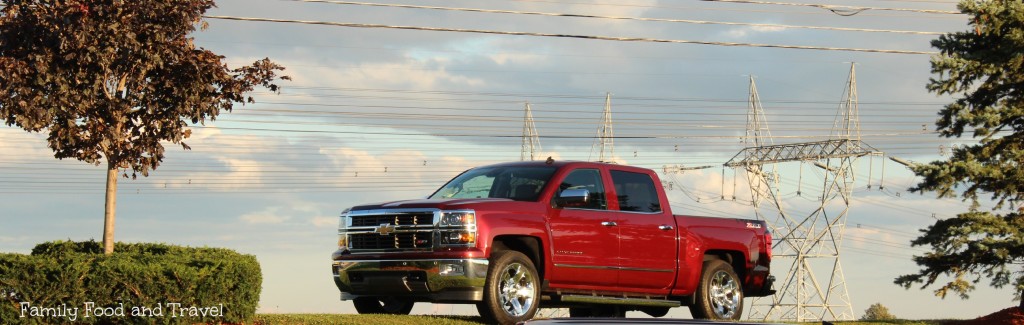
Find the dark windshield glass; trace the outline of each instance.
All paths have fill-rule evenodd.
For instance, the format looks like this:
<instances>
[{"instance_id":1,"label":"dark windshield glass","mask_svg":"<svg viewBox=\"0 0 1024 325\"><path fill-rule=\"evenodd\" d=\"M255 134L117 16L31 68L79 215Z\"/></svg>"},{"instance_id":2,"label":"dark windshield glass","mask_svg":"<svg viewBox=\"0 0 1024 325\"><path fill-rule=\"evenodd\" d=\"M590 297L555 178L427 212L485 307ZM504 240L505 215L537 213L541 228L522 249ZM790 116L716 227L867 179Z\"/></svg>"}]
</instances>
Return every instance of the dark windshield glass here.
<instances>
[{"instance_id":1,"label":"dark windshield glass","mask_svg":"<svg viewBox=\"0 0 1024 325\"><path fill-rule=\"evenodd\" d=\"M554 172L556 168L547 166L541 167L485 167L472 169L460 175L449 182L430 197L432 199L459 198L506 198L521 201L536 201L539 194Z\"/></svg>"}]
</instances>

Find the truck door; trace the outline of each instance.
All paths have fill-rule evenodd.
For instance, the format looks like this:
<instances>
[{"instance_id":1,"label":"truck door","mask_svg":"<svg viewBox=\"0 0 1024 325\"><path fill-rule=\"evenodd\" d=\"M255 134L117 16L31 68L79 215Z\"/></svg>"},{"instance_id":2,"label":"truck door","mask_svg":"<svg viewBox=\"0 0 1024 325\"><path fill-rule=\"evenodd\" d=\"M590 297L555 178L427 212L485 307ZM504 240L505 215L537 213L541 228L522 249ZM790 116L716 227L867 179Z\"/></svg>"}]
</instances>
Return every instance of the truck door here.
<instances>
[{"instance_id":1,"label":"truck door","mask_svg":"<svg viewBox=\"0 0 1024 325\"><path fill-rule=\"evenodd\" d=\"M560 182L553 196L558 197L562 191L573 189L588 190L589 196L587 202L575 206L553 207L550 216L550 222L553 254L552 259L554 268L551 278L552 287L568 288L589 290L615 287L618 273L617 257L619 252L618 241L618 230L614 223L617 212L609 211L606 196L606 187L599 169L577 169L568 173Z\"/></svg>"},{"instance_id":2,"label":"truck door","mask_svg":"<svg viewBox=\"0 0 1024 325\"><path fill-rule=\"evenodd\" d=\"M649 174L614 170L610 171L617 205L617 215L619 234L619 253L620 270L618 279L619 285L625 289L644 289L651 293L667 292L675 279L678 253L676 240L677 234L676 224L673 216L662 206L663 202L654 180Z\"/></svg>"}]
</instances>

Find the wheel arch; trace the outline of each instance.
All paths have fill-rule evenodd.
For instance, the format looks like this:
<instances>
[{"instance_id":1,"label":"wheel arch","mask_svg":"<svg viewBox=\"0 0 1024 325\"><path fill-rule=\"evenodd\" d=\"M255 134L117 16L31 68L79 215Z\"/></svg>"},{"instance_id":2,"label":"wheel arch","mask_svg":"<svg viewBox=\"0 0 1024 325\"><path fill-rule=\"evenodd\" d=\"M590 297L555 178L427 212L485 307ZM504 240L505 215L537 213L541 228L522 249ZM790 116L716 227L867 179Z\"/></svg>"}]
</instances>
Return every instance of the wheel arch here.
<instances>
[{"instance_id":1,"label":"wheel arch","mask_svg":"<svg viewBox=\"0 0 1024 325\"><path fill-rule=\"evenodd\" d=\"M703 262L714 260L723 260L733 268L733 270L741 280L745 279L747 271L746 264L747 258L742 252L730 250L710 250L705 252Z\"/></svg>"},{"instance_id":2,"label":"wheel arch","mask_svg":"<svg viewBox=\"0 0 1024 325\"><path fill-rule=\"evenodd\" d=\"M494 238L492 242L490 254L502 251L509 250L517 251L524 254L529 258L536 268L540 279L545 279L545 260L543 245L539 237L520 235L499 235Z\"/></svg>"}]
</instances>

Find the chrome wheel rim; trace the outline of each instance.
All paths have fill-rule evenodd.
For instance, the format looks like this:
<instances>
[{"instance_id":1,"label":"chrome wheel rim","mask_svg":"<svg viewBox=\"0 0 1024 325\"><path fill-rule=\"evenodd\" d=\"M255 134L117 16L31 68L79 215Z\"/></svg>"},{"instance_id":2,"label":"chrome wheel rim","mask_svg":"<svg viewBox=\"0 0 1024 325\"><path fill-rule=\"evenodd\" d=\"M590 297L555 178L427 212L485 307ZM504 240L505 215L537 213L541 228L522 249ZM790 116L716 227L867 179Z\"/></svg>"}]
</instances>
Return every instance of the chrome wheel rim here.
<instances>
[{"instance_id":1,"label":"chrome wheel rim","mask_svg":"<svg viewBox=\"0 0 1024 325\"><path fill-rule=\"evenodd\" d=\"M741 294L740 289L736 282L726 271L718 271L713 276L709 290L709 294L713 312L720 318L726 319L731 318L736 315L737 309L740 304Z\"/></svg>"},{"instance_id":2,"label":"chrome wheel rim","mask_svg":"<svg viewBox=\"0 0 1024 325\"><path fill-rule=\"evenodd\" d=\"M499 283L499 297L502 308L509 315L515 317L521 317L526 315L532 308L535 301L536 293L536 289L534 285L534 277L523 264L517 263L510 263L501 273L501 277Z\"/></svg>"}]
</instances>

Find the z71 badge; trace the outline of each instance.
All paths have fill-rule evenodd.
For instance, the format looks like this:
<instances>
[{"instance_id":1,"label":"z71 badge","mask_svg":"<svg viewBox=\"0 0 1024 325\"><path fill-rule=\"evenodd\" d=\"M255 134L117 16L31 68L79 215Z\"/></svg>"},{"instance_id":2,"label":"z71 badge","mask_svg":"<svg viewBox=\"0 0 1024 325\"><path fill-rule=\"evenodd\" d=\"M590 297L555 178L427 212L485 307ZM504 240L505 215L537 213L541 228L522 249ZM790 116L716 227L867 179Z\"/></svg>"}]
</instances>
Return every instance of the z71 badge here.
<instances>
[{"instance_id":1,"label":"z71 badge","mask_svg":"<svg viewBox=\"0 0 1024 325\"><path fill-rule=\"evenodd\" d=\"M758 223L748 222L747 221L746 226L747 228L756 229L761 229L762 227L762 225Z\"/></svg>"}]
</instances>

